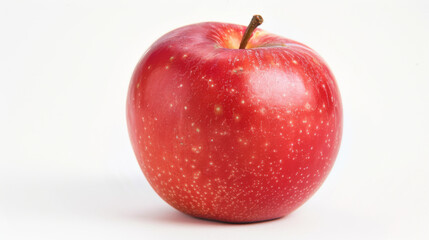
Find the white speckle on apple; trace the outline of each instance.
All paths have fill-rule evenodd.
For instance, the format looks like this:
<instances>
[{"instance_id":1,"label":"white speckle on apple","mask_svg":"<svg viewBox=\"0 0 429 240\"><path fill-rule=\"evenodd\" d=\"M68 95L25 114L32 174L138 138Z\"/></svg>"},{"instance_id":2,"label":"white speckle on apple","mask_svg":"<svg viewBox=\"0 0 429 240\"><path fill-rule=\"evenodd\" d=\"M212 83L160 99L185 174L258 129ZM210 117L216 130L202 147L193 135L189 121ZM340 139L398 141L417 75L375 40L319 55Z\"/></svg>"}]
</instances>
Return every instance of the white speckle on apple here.
<instances>
[{"instance_id":1,"label":"white speckle on apple","mask_svg":"<svg viewBox=\"0 0 429 240\"><path fill-rule=\"evenodd\" d=\"M201 173L201 171L197 171L198 172L195 172L193 177L195 178L193 179L198 179L200 177Z\"/></svg>"},{"instance_id":2,"label":"white speckle on apple","mask_svg":"<svg viewBox=\"0 0 429 240\"><path fill-rule=\"evenodd\" d=\"M201 152L202 148L201 146L194 146L191 148L192 152L197 153L197 154Z\"/></svg>"},{"instance_id":3,"label":"white speckle on apple","mask_svg":"<svg viewBox=\"0 0 429 240\"><path fill-rule=\"evenodd\" d=\"M215 105L215 106L214 110L216 115L222 114L222 106L220 105Z\"/></svg>"}]
</instances>

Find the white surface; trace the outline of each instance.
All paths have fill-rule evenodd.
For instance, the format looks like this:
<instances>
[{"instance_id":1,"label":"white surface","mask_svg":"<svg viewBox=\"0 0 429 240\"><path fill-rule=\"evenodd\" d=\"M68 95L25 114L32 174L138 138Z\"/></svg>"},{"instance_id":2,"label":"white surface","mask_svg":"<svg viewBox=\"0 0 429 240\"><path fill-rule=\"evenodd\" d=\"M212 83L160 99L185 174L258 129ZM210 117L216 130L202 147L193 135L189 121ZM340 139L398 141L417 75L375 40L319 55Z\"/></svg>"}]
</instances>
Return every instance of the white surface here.
<instances>
[{"instance_id":1,"label":"white surface","mask_svg":"<svg viewBox=\"0 0 429 240\"><path fill-rule=\"evenodd\" d=\"M262 1L181 1L177 4L166 1L46 1L1 1L0 10L0 239L272 239L276 237L284 239L429 239L429 212L429 139L429 95L429 6L428 1ZM265 17L263 29L307 44L323 56L335 74L343 97L345 120L343 143L336 165L322 188L303 206L288 217L275 221L246 225L229 225L193 219L177 212L162 201L152 190L140 172L129 142L125 122L125 100L130 76L137 61L150 44L166 32L183 25L210 20L246 24L256 12Z\"/></svg>"}]
</instances>

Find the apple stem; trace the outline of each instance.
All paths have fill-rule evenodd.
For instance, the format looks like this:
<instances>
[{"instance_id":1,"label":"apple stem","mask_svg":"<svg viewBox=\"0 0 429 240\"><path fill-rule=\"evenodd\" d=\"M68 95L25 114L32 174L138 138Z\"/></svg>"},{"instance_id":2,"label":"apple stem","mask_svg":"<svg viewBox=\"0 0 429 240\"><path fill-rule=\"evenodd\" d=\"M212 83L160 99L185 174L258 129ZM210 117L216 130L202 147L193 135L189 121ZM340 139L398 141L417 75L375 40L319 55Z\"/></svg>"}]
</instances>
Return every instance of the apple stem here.
<instances>
[{"instance_id":1,"label":"apple stem","mask_svg":"<svg viewBox=\"0 0 429 240\"><path fill-rule=\"evenodd\" d=\"M253 32L257 27L263 23L263 19L262 16L258 15L254 15L251 20L247 28L246 29L240 44L239 49L245 49L249 40L250 40L251 36Z\"/></svg>"}]
</instances>

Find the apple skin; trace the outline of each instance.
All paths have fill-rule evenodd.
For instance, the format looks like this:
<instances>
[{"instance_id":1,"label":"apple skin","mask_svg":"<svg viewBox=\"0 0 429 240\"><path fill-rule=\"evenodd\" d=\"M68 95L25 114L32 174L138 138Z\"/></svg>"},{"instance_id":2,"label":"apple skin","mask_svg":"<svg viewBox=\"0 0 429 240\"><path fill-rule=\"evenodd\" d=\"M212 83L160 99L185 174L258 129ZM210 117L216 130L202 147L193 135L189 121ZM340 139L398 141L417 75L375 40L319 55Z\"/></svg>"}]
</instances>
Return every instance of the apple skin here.
<instances>
[{"instance_id":1,"label":"apple skin","mask_svg":"<svg viewBox=\"0 0 429 240\"><path fill-rule=\"evenodd\" d=\"M139 164L149 183L161 198L179 211L199 218L238 223L263 221L285 216L303 204L321 185L332 168L339 149L342 133L342 105L339 91L333 75L322 58L310 48L297 42L257 29L253 33L246 49L237 49L246 27L240 25L208 22L186 26L169 32L154 43L137 64L130 83L127 101L127 120L130 139Z\"/></svg>"}]
</instances>

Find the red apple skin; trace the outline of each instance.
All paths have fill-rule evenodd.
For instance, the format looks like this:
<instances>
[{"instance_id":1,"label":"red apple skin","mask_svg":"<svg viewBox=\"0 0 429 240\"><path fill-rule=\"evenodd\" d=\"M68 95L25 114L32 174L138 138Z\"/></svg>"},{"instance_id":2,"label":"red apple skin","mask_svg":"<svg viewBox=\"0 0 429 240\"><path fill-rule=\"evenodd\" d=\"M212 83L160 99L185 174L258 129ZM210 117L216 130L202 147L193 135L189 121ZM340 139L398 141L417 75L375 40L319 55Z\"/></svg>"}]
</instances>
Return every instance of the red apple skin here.
<instances>
[{"instance_id":1,"label":"red apple skin","mask_svg":"<svg viewBox=\"0 0 429 240\"><path fill-rule=\"evenodd\" d=\"M127 122L132 145L142 171L157 194L169 204L184 213L200 218L237 223L263 221L285 216L303 204L321 185L332 168L339 149L342 133L342 105L339 91L333 75L322 58L310 48L297 42L257 29L253 34L246 49L237 49L246 26L209 22L186 26L167 33L153 44L136 66L129 88L127 103Z\"/></svg>"}]
</instances>

